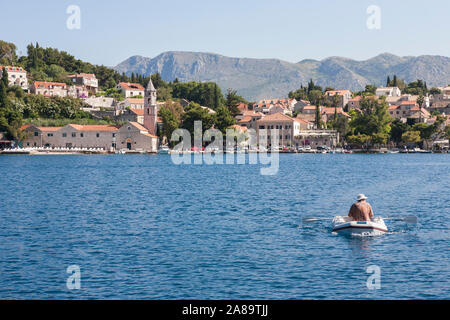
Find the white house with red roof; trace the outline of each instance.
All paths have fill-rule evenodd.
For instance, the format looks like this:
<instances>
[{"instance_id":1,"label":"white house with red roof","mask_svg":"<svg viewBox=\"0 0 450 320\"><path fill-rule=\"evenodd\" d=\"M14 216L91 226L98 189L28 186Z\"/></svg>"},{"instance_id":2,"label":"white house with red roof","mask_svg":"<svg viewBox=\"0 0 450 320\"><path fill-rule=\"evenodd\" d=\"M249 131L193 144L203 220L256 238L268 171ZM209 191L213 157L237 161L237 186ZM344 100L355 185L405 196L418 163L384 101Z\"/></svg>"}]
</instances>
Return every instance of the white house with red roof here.
<instances>
[{"instance_id":1,"label":"white house with red roof","mask_svg":"<svg viewBox=\"0 0 450 320\"><path fill-rule=\"evenodd\" d=\"M123 149L127 150L151 152L156 152L158 144L158 137L151 134L140 124L136 122L129 122L121 127L110 125L87 125L69 124L63 127L40 127L32 125L26 125L21 128L24 133L25 137L22 143L23 147L38 147L61 148L101 148L107 151L119 150Z\"/></svg>"},{"instance_id":2,"label":"white house with red roof","mask_svg":"<svg viewBox=\"0 0 450 320\"><path fill-rule=\"evenodd\" d=\"M325 97L329 103L333 103L336 95L338 98L338 107L342 107L342 108L346 106L351 98L352 98L352 92L349 90L331 90L325 92Z\"/></svg>"},{"instance_id":3,"label":"white house with red roof","mask_svg":"<svg viewBox=\"0 0 450 320\"><path fill-rule=\"evenodd\" d=\"M80 73L80 74L69 75L68 77L72 82L74 86L79 86L83 87L88 91L89 95L95 95L98 91L98 80L95 75L95 74L84 73Z\"/></svg>"},{"instance_id":4,"label":"white house with red roof","mask_svg":"<svg viewBox=\"0 0 450 320\"><path fill-rule=\"evenodd\" d=\"M26 70L21 67L11 66L0 66L0 78L3 74L3 70L4 68L7 72L8 76L9 86L13 86L16 85L21 87L22 89L27 90L29 89L28 83L27 74Z\"/></svg>"},{"instance_id":5,"label":"white house with red roof","mask_svg":"<svg viewBox=\"0 0 450 320\"><path fill-rule=\"evenodd\" d=\"M129 97L131 98L126 98L126 99L117 103L117 110L125 110L129 108L134 109L144 109L145 99L143 98L133 98Z\"/></svg>"},{"instance_id":6,"label":"white house with red roof","mask_svg":"<svg viewBox=\"0 0 450 320\"><path fill-rule=\"evenodd\" d=\"M43 95L48 97L53 96L65 97L68 95L67 88L67 84L63 83L53 82L40 81L36 81L32 84L30 89L31 93L36 94Z\"/></svg>"},{"instance_id":7,"label":"white house with red roof","mask_svg":"<svg viewBox=\"0 0 450 320\"><path fill-rule=\"evenodd\" d=\"M267 115L260 119L256 121L256 129L258 137L262 131L267 133L267 141L269 148L271 145L271 134L273 129L278 130L279 140L279 145L283 147L291 147L295 145L295 137L298 136L301 130L309 130L313 129L314 125L310 122L302 119L297 118L293 118L282 113L277 113L273 114Z\"/></svg>"},{"instance_id":8,"label":"white house with red roof","mask_svg":"<svg viewBox=\"0 0 450 320\"><path fill-rule=\"evenodd\" d=\"M375 94L376 96L395 97L399 97L402 95L401 90L397 87L380 87L376 89L376 93Z\"/></svg>"},{"instance_id":9,"label":"white house with red roof","mask_svg":"<svg viewBox=\"0 0 450 320\"><path fill-rule=\"evenodd\" d=\"M135 83L131 83L121 82L117 85L117 89L120 89L125 96L125 98L135 97L136 96L140 96L144 97L145 93L145 89L141 84Z\"/></svg>"}]
</instances>

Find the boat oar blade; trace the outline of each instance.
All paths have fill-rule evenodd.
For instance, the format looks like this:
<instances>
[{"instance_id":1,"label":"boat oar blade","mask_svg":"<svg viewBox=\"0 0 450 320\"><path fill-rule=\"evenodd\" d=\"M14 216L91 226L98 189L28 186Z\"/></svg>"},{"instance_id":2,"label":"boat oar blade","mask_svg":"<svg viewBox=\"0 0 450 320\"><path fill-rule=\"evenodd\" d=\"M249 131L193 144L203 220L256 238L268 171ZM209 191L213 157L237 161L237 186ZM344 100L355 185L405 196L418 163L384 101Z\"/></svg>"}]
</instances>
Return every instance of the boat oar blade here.
<instances>
[{"instance_id":1,"label":"boat oar blade","mask_svg":"<svg viewBox=\"0 0 450 320\"><path fill-rule=\"evenodd\" d=\"M403 217L403 221L409 223L416 223L418 222L418 218L415 216L405 216L407 217Z\"/></svg>"},{"instance_id":2,"label":"boat oar blade","mask_svg":"<svg viewBox=\"0 0 450 320\"><path fill-rule=\"evenodd\" d=\"M328 220L332 220L332 218L328 218L312 217L306 217L302 219L302 222L305 223L310 223L320 221Z\"/></svg>"}]
</instances>

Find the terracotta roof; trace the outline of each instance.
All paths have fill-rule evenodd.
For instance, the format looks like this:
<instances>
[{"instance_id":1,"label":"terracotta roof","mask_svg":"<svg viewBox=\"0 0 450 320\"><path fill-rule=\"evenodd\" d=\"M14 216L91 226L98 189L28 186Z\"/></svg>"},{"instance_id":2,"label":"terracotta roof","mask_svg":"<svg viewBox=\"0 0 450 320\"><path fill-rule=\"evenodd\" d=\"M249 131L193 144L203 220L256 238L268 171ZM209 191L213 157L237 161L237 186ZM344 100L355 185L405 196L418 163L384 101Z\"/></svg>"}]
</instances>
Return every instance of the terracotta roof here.
<instances>
[{"instance_id":1,"label":"terracotta roof","mask_svg":"<svg viewBox=\"0 0 450 320\"><path fill-rule=\"evenodd\" d=\"M237 107L239 110L244 112L248 111L248 105L243 103L240 103Z\"/></svg>"},{"instance_id":2,"label":"terracotta roof","mask_svg":"<svg viewBox=\"0 0 450 320\"><path fill-rule=\"evenodd\" d=\"M350 117L350 115L343 111L343 108L339 107L338 108L330 107L324 107L322 111L322 114L332 115L333 114L337 111L338 114L341 114L347 117Z\"/></svg>"},{"instance_id":3,"label":"terracotta roof","mask_svg":"<svg viewBox=\"0 0 450 320\"><path fill-rule=\"evenodd\" d=\"M41 131L46 132L54 132L64 127L40 127L32 125L24 125L19 129L22 131L27 129L31 127L34 127Z\"/></svg>"},{"instance_id":4,"label":"terracotta roof","mask_svg":"<svg viewBox=\"0 0 450 320\"><path fill-rule=\"evenodd\" d=\"M96 79L96 78L95 74L84 73L80 73L80 74L69 75L68 77L70 78L79 77L90 79Z\"/></svg>"},{"instance_id":5,"label":"terracotta roof","mask_svg":"<svg viewBox=\"0 0 450 320\"><path fill-rule=\"evenodd\" d=\"M116 126L110 125L82 125L74 124L70 124L68 125L79 131L117 131L118 128Z\"/></svg>"},{"instance_id":6,"label":"terracotta roof","mask_svg":"<svg viewBox=\"0 0 450 320\"><path fill-rule=\"evenodd\" d=\"M131 104L142 104L142 106L145 102L145 99L143 98L127 98L126 100Z\"/></svg>"},{"instance_id":7,"label":"terracotta roof","mask_svg":"<svg viewBox=\"0 0 450 320\"><path fill-rule=\"evenodd\" d=\"M50 89L50 86L57 87L61 87L65 89L68 86L64 83L53 82L39 81L35 81L34 84L35 87L38 88L45 88Z\"/></svg>"},{"instance_id":8,"label":"terracotta roof","mask_svg":"<svg viewBox=\"0 0 450 320\"><path fill-rule=\"evenodd\" d=\"M395 110L399 108L399 106L393 105L395 106L391 106L390 105L389 110Z\"/></svg>"},{"instance_id":9,"label":"terracotta roof","mask_svg":"<svg viewBox=\"0 0 450 320\"><path fill-rule=\"evenodd\" d=\"M59 130L63 128L64 127L38 127L38 129L44 132L54 132Z\"/></svg>"},{"instance_id":10,"label":"terracotta roof","mask_svg":"<svg viewBox=\"0 0 450 320\"><path fill-rule=\"evenodd\" d=\"M239 119L238 123L242 123L251 122L252 117L250 116L245 116L240 120Z\"/></svg>"},{"instance_id":11,"label":"terracotta roof","mask_svg":"<svg viewBox=\"0 0 450 320\"><path fill-rule=\"evenodd\" d=\"M266 122L271 121L286 122L290 122L294 121L294 119L282 113L275 113L266 116L263 118L256 121L259 122Z\"/></svg>"},{"instance_id":12,"label":"terracotta roof","mask_svg":"<svg viewBox=\"0 0 450 320\"><path fill-rule=\"evenodd\" d=\"M402 101L401 100L400 105L416 105L416 101Z\"/></svg>"},{"instance_id":13,"label":"terracotta roof","mask_svg":"<svg viewBox=\"0 0 450 320\"><path fill-rule=\"evenodd\" d=\"M131 124L141 131L147 131L148 133L148 129L146 128L142 125L137 122L130 122L130 124Z\"/></svg>"},{"instance_id":14,"label":"terracotta roof","mask_svg":"<svg viewBox=\"0 0 450 320\"><path fill-rule=\"evenodd\" d=\"M120 86L126 90L134 90L145 91L145 88L140 84L134 83L130 83L120 82L119 85Z\"/></svg>"},{"instance_id":15,"label":"terracotta roof","mask_svg":"<svg viewBox=\"0 0 450 320\"><path fill-rule=\"evenodd\" d=\"M20 128L21 132L22 131L26 129L32 125L26 124L28 125L22 125Z\"/></svg>"},{"instance_id":16,"label":"terracotta roof","mask_svg":"<svg viewBox=\"0 0 450 320\"><path fill-rule=\"evenodd\" d=\"M343 95L347 93L351 93L350 90L335 90L331 91L324 92L329 96L339 95Z\"/></svg>"},{"instance_id":17,"label":"terracotta roof","mask_svg":"<svg viewBox=\"0 0 450 320\"><path fill-rule=\"evenodd\" d=\"M130 108L130 111L135 114L139 116L143 116L144 114L144 109L138 109Z\"/></svg>"},{"instance_id":18,"label":"terracotta roof","mask_svg":"<svg viewBox=\"0 0 450 320\"><path fill-rule=\"evenodd\" d=\"M315 110L317 106L313 105L308 105L304 107L303 110L306 110L304 109L309 110Z\"/></svg>"},{"instance_id":19,"label":"terracotta roof","mask_svg":"<svg viewBox=\"0 0 450 320\"><path fill-rule=\"evenodd\" d=\"M146 133L142 133L143 135L154 138L158 138L158 137L147 132Z\"/></svg>"},{"instance_id":20,"label":"terracotta roof","mask_svg":"<svg viewBox=\"0 0 450 320\"><path fill-rule=\"evenodd\" d=\"M301 123L309 124L312 122L299 118L294 118L294 121Z\"/></svg>"},{"instance_id":21,"label":"terracotta roof","mask_svg":"<svg viewBox=\"0 0 450 320\"><path fill-rule=\"evenodd\" d=\"M21 67L11 66L0 66L0 69L2 69L6 68L8 70L6 71L13 72L26 72L26 70Z\"/></svg>"},{"instance_id":22,"label":"terracotta roof","mask_svg":"<svg viewBox=\"0 0 450 320\"><path fill-rule=\"evenodd\" d=\"M234 128L232 129L243 131L247 131L248 129L247 127L238 125L233 125L228 128Z\"/></svg>"},{"instance_id":23,"label":"terracotta roof","mask_svg":"<svg viewBox=\"0 0 450 320\"><path fill-rule=\"evenodd\" d=\"M356 102L361 101L362 97L363 96L357 96L349 100L349 102Z\"/></svg>"}]
</instances>

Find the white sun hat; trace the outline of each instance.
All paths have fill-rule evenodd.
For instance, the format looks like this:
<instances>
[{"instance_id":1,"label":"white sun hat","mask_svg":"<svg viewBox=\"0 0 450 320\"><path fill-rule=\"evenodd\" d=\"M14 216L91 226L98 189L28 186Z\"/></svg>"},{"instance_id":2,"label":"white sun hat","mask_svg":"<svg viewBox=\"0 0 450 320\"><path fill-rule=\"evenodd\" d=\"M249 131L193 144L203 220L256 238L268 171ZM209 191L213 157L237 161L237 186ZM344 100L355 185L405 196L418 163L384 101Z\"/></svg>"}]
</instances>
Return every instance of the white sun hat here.
<instances>
[{"instance_id":1,"label":"white sun hat","mask_svg":"<svg viewBox=\"0 0 450 320\"><path fill-rule=\"evenodd\" d=\"M359 194L357 198L357 201L365 200L368 198L363 194Z\"/></svg>"}]
</instances>

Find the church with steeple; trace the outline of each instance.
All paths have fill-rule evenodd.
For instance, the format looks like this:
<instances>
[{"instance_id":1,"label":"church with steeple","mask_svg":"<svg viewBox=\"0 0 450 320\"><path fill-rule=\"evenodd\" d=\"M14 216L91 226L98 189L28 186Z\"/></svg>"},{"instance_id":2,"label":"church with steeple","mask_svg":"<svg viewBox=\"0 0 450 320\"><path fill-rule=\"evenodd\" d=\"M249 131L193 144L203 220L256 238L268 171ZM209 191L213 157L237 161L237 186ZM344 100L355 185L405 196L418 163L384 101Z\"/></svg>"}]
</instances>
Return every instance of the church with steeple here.
<instances>
[{"instance_id":1,"label":"church with steeple","mask_svg":"<svg viewBox=\"0 0 450 320\"><path fill-rule=\"evenodd\" d=\"M157 106L157 92L150 78L145 91L144 106L144 126L137 122L129 122L118 129L116 136L115 134L116 143L116 149L122 150L133 151L157 152L159 143L159 140L157 136L157 115L158 111Z\"/></svg>"}]
</instances>

